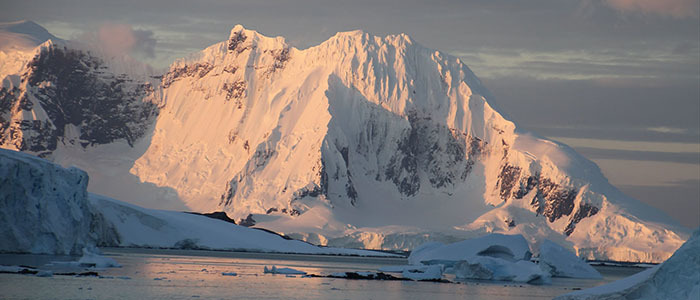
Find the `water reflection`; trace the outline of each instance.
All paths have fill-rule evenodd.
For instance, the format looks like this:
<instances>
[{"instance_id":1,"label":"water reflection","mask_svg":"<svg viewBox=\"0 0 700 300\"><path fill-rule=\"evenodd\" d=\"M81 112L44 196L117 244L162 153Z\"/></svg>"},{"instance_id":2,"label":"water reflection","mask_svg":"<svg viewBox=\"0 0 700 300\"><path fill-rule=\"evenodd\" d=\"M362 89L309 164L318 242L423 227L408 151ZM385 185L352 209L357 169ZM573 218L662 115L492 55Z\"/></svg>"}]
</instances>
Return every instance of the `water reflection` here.
<instances>
[{"instance_id":1,"label":"water reflection","mask_svg":"<svg viewBox=\"0 0 700 300\"><path fill-rule=\"evenodd\" d=\"M107 249L103 252L112 257L124 267L98 271L103 278L90 277L84 278L57 276L46 278L6 274L0 274L0 288L5 298L104 298L111 299L135 298L178 299L209 298L218 299L381 299L429 299L433 300L461 298L480 299L550 299L554 296L570 292L573 287L582 288L598 285L610 280L626 276L633 271L620 269L601 270L605 280L554 279L552 285L541 286L471 281L455 284L423 282L352 280L325 278L306 278L281 274L263 274L264 266L289 267L313 274L326 275L337 272L360 271L377 271L380 266L406 263L404 259L369 258L326 256L240 253L201 251L131 249ZM64 261L77 259L71 257L7 255L0 255L0 264L16 264L37 265L50 261ZM222 276L223 272L235 272L237 276Z\"/></svg>"}]
</instances>

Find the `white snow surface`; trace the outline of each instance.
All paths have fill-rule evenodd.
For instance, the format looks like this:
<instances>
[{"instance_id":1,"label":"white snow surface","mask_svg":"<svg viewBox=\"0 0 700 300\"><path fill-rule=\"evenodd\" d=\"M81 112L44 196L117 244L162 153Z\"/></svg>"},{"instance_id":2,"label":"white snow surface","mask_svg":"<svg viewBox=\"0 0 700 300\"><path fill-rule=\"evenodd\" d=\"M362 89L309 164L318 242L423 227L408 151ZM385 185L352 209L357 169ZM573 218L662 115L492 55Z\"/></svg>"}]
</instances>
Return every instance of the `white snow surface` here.
<instances>
[{"instance_id":1,"label":"white snow surface","mask_svg":"<svg viewBox=\"0 0 700 300\"><path fill-rule=\"evenodd\" d=\"M409 264L414 265L424 264L433 261L450 261L471 260L475 257L480 256L486 256L493 257L512 262L520 260L529 260L532 255L530 251L528 243L522 235L489 234L478 238L469 239L462 241L446 245L438 243L428 243L421 246L412 251L408 259Z\"/></svg>"},{"instance_id":2,"label":"white snow surface","mask_svg":"<svg viewBox=\"0 0 700 300\"><path fill-rule=\"evenodd\" d=\"M288 253L319 254L373 256L394 256L396 255L381 252L316 246L302 241L285 239L280 236L256 229L240 226L220 220L198 215L182 212L147 209L99 195L90 194L90 202L110 226L117 236L117 246L134 247L179 248L195 248L223 250Z\"/></svg>"},{"instance_id":3,"label":"white snow surface","mask_svg":"<svg viewBox=\"0 0 700 300\"><path fill-rule=\"evenodd\" d=\"M650 299L666 299L693 300L700 299L700 227L669 259L661 264L629 277L604 285L571 293L555 298L559 300L590 299L638 299L643 300Z\"/></svg>"},{"instance_id":4,"label":"white snow surface","mask_svg":"<svg viewBox=\"0 0 700 300\"><path fill-rule=\"evenodd\" d=\"M554 277L585 278L598 279L602 278L601 274L586 262L568 250L557 244L549 240L545 240L540 244L539 259L539 264L542 269L550 273Z\"/></svg>"},{"instance_id":5,"label":"white snow surface","mask_svg":"<svg viewBox=\"0 0 700 300\"><path fill-rule=\"evenodd\" d=\"M88 175L83 171L76 168L67 169L31 155L15 151L0 149L0 229L0 252L15 252L44 254L73 255L82 254L82 248L95 246L95 238L90 231L92 218L87 196Z\"/></svg>"},{"instance_id":6,"label":"white snow surface","mask_svg":"<svg viewBox=\"0 0 700 300\"><path fill-rule=\"evenodd\" d=\"M651 262L664 261L680 246L689 232L659 212L623 194L609 183L597 166L565 145L523 131L501 113L485 87L461 59L424 47L404 34L380 37L361 31L341 32L319 45L302 50L289 46L282 37L271 38L236 24L227 40L213 45L192 56L174 63L149 100L161 108L150 133L131 146L122 141L84 148L64 143L49 157L62 165L76 164L92 175L90 191L127 201L147 201L150 208L173 208L185 206L194 211L225 211L237 221L251 215L256 225L315 243L339 247L410 250L428 241L451 242L490 233L522 234L535 250L542 240L549 239L588 259ZM562 208L543 207L556 213L550 221L533 203L539 202L535 189L516 197L534 175L558 186L559 195L575 192ZM21 63L51 40L33 50L11 52L14 58L0 60L0 78L5 88L20 86ZM152 71L124 60L106 59L112 72L125 73L144 81ZM38 100L31 97L35 109L12 120L43 120L47 117ZM509 167L514 179L510 182L502 176ZM66 43L64 47L83 47ZM17 146L2 144L3 149Z\"/></svg>"}]
</instances>

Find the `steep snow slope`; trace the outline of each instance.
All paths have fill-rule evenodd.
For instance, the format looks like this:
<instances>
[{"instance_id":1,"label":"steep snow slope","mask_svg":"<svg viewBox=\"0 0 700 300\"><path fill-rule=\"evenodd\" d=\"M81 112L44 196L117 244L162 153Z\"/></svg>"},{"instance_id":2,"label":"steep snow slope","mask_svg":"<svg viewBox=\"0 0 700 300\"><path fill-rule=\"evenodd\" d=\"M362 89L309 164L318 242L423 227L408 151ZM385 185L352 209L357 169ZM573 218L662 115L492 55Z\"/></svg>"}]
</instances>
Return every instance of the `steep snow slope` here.
<instances>
[{"instance_id":1,"label":"steep snow slope","mask_svg":"<svg viewBox=\"0 0 700 300\"><path fill-rule=\"evenodd\" d=\"M84 121L62 122L49 115L55 134L45 135L29 126L13 130L0 144L40 153L62 163L74 163L87 168L99 188L91 190L127 200L137 191L140 195L157 194L156 202L175 195L196 211L225 210L235 218L318 243L339 246L399 249L410 249L428 240L451 242L492 232L523 234L534 249L546 237L588 258L641 261L662 261L681 244L687 232L652 209L624 195L610 185L595 165L564 145L523 132L497 110L488 92L461 60L421 46L404 34L378 37L359 31L339 33L320 45L302 50L291 47L281 37L271 38L236 25L227 40L173 64L160 82L142 93L124 95L124 113L107 115L118 119L136 115L103 128ZM12 75L6 93L13 120L42 120L40 108L49 106L26 78L36 76L35 68L26 69L26 76ZM19 94L36 103L34 110L20 107ZM66 85L54 80L40 79L37 87ZM100 112L90 112L82 119L101 120ZM95 142L86 131L109 137ZM93 102L77 102L82 111ZM1 121L2 126L20 123ZM52 140L60 140L52 151Z\"/></svg>"},{"instance_id":2,"label":"steep snow slope","mask_svg":"<svg viewBox=\"0 0 700 300\"><path fill-rule=\"evenodd\" d=\"M421 46L402 34L381 38L359 31L339 33L317 47L301 50L288 46L282 37L270 38L237 25L227 41L213 45L193 57L176 62L163 78L163 105L149 149L137 161L132 171L145 181L176 189L189 206L199 210L224 209L240 220L250 216L260 226L329 244L392 248L413 248L429 232L447 232L446 239L476 235L485 232L523 233L533 244L545 237L574 247L581 256L598 259L658 261L667 257L682 243L685 232L650 208L626 196L610 185L595 165L565 146L521 131L492 107L487 91L461 60Z\"/></svg>"}]
</instances>

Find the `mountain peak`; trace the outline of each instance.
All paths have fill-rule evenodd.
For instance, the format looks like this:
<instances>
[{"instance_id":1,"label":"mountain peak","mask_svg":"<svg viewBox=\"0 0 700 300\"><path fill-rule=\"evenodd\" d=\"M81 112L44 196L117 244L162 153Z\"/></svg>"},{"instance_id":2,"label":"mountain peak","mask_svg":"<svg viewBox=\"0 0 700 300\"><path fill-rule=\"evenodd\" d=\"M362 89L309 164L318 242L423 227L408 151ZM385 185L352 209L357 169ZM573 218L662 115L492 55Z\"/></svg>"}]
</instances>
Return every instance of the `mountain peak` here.
<instances>
[{"instance_id":1,"label":"mountain peak","mask_svg":"<svg viewBox=\"0 0 700 300\"><path fill-rule=\"evenodd\" d=\"M270 37L262 34L254 30L245 28L242 24L236 24L232 29L229 36L229 46L233 45L252 44L266 48L270 49L274 48L278 48L286 46L286 42L284 38L280 36L274 37Z\"/></svg>"},{"instance_id":2,"label":"mountain peak","mask_svg":"<svg viewBox=\"0 0 700 300\"><path fill-rule=\"evenodd\" d=\"M59 41L60 39L53 35L41 25L29 20L21 20L12 22L0 23L0 49L11 48L13 47L19 49L36 47L48 40Z\"/></svg>"}]
</instances>

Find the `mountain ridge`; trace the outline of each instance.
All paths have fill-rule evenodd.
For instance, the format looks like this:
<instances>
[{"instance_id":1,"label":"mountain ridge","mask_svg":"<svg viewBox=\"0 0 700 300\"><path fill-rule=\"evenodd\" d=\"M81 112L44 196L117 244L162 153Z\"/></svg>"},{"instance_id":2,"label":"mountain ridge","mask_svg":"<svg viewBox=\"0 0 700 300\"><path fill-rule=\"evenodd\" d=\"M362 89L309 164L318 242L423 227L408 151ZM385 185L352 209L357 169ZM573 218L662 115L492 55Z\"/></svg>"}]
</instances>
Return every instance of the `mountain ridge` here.
<instances>
[{"instance_id":1,"label":"mountain ridge","mask_svg":"<svg viewBox=\"0 0 700 300\"><path fill-rule=\"evenodd\" d=\"M124 161L132 163L128 176L172 190L192 208L201 211L225 210L236 219L253 219L260 226L317 243L341 246L409 249L432 237L445 241L487 232L521 233L533 243L544 238L555 240L588 258L603 259L661 261L681 245L685 230L612 187L596 165L564 145L525 132L491 106L490 93L462 60L419 45L405 34L377 37L358 30L337 34L319 45L302 50L290 46L280 37L270 38L236 24L227 39L185 59L176 61L147 98L158 106L151 133L135 142L140 149ZM74 162L81 154L59 149L63 160ZM97 153L89 146L82 151Z\"/></svg>"}]
</instances>

